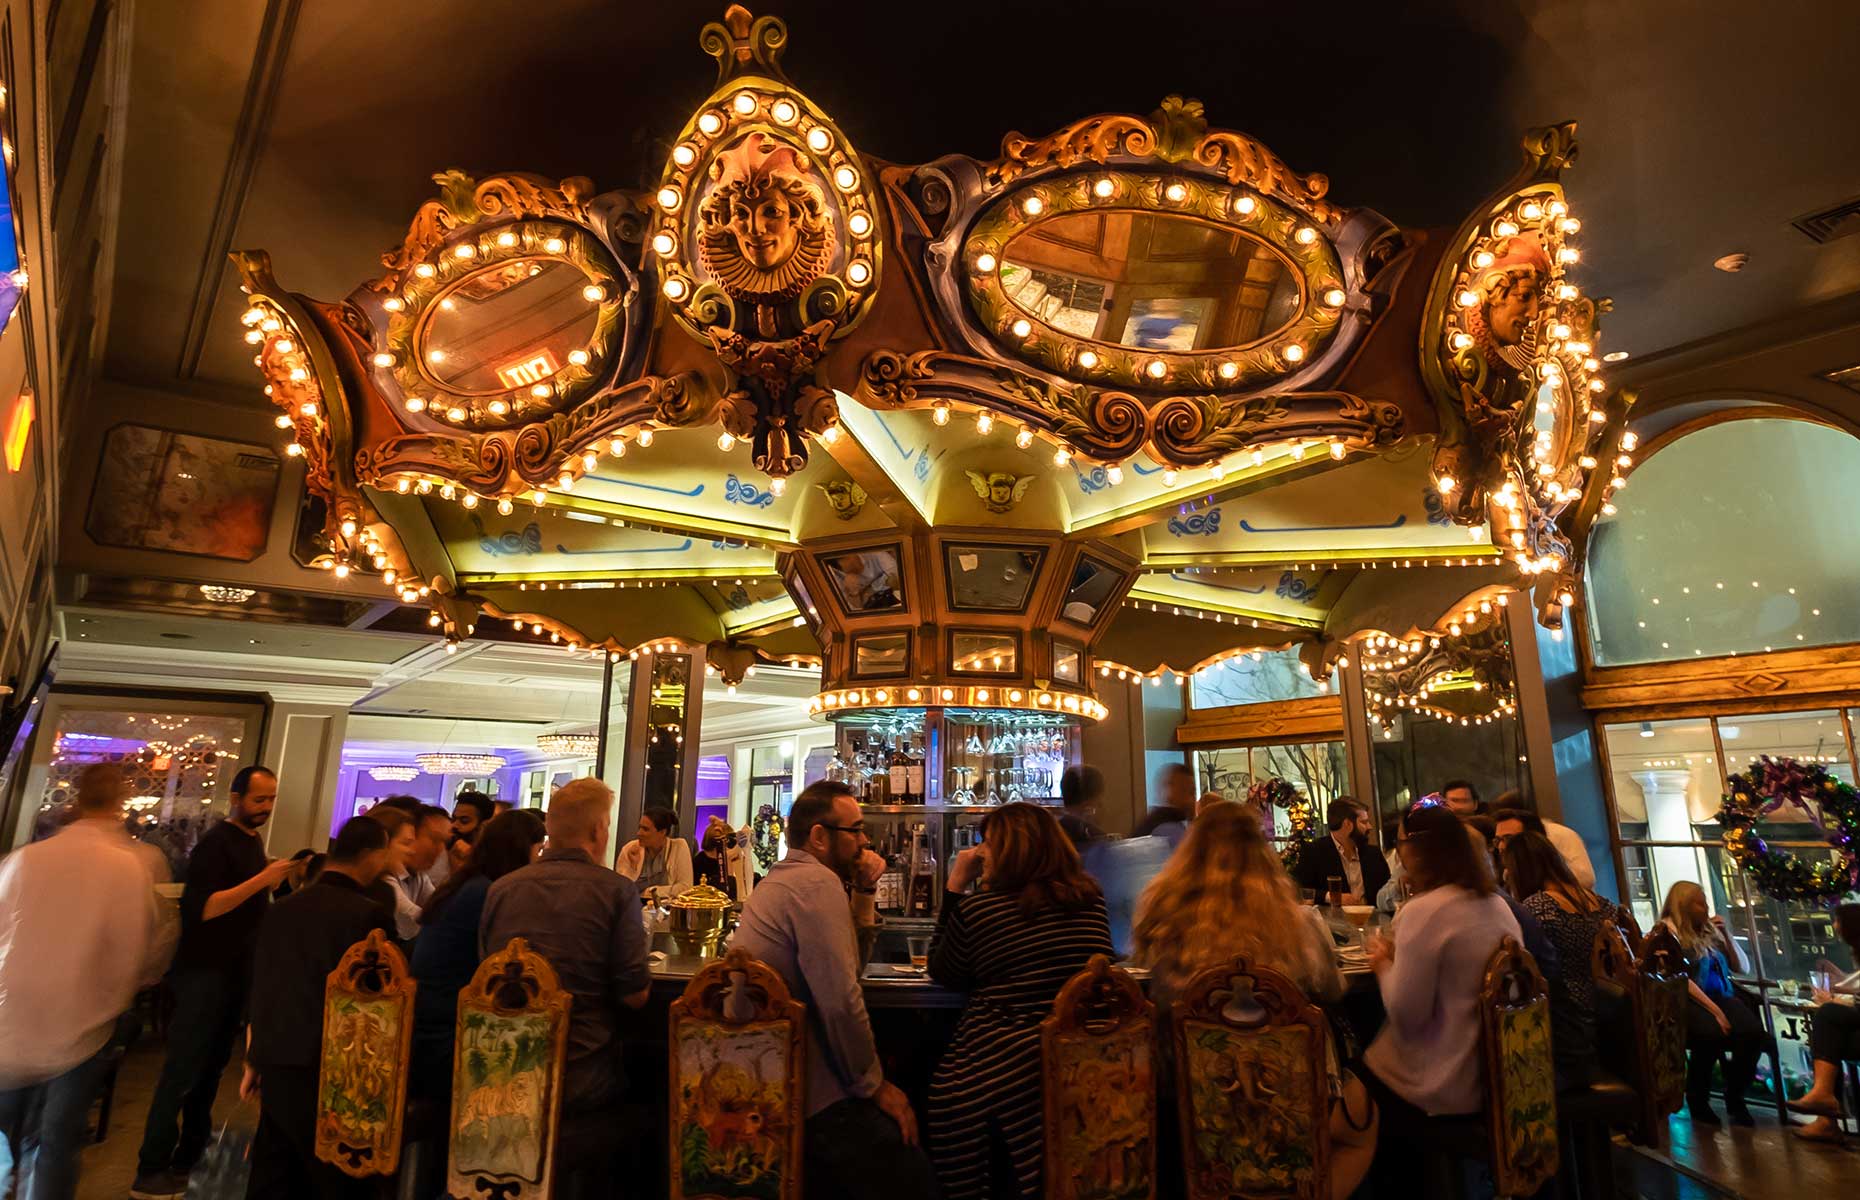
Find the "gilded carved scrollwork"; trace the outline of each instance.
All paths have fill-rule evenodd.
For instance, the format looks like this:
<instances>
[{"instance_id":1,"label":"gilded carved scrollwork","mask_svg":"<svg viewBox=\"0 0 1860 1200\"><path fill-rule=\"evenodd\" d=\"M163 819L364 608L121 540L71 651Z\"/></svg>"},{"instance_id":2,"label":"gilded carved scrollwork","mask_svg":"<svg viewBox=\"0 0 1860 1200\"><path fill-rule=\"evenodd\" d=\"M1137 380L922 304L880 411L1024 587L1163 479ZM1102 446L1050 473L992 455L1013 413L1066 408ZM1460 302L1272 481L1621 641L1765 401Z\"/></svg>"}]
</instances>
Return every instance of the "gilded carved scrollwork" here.
<instances>
[{"instance_id":1,"label":"gilded carved scrollwork","mask_svg":"<svg viewBox=\"0 0 1860 1200\"><path fill-rule=\"evenodd\" d=\"M1382 644L1366 643L1359 652L1366 700L1372 724L1381 724L1404 712L1417 712L1450 722L1479 725L1516 711L1516 684L1511 648L1502 616L1479 628L1455 634L1419 636L1408 642L1382 638Z\"/></svg>"},{"instance_id":2,"label":"gilded carved scrollwork","mask_svg":"<svg viewBox=\"0 0 1860 1200\"><path fill-rule=\"evenodd\" d=\"M381 261L388 273L366 284L367 289L385 295L394 293L417 264L425 260L459 228L493 218L522 216L558 219L582 226L589 222L588 202L595 192L591 179L574 176L552 185L543 178L526 174L504 174L479 181L457 168L432 175L441 197L425 202L417 212L401 245L382 254Z\"/></svg>"}]
</instances>

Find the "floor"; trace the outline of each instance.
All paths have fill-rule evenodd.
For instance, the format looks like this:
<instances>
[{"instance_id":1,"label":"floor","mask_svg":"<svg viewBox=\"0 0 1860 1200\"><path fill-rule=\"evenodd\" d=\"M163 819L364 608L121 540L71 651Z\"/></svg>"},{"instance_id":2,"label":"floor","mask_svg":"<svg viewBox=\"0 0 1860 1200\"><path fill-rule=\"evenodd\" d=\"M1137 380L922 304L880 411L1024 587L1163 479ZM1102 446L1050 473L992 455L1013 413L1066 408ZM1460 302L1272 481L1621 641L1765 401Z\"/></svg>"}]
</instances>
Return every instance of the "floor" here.
<instances>
[{"instance_id":1,"label":"floor","mask_svg":"<svg viewBox=\"0 0 1860 1200\"><path fill-rule=\"evenodd\" d=\"M125 1200L135 1173L136 1159L149 1103L161 1069L162 1044L146 1037L122 1062L118 1075L109 1130L105 1142L88 1146L83 1155L78 1200ZM248 1122L256 1122L256 1108L241 1105L237 1095L241 1071L236 1054L222 1080L214 1111L216 1121L222 1122L242 1114Z\"/></svg>"},{"instance_id":2,"label":"floor","mask_svg":"<svg viewBox=\"0 0 1860 1200\"><path fill-rule=\"evenodd\" d=\"M1699 1129L1683 1116L1672 1118L1670 1160L1637 1152L1628 1160L1638 1200L1840 1200L1860 1194L1860 1137L1851 1137L1839 1147L1804 1143L1778 1126L1760 1109L1758 1129ZM121 1064L108 1139L85 1150L78 1200L124 1200L132 1178L146 1110L161 1065L160 1044L146 1038ZM224 1076L214 1114L219 1121L256 1116L237 1099L239 1072L236 1060Z\"/></svg>"}]
</instances>

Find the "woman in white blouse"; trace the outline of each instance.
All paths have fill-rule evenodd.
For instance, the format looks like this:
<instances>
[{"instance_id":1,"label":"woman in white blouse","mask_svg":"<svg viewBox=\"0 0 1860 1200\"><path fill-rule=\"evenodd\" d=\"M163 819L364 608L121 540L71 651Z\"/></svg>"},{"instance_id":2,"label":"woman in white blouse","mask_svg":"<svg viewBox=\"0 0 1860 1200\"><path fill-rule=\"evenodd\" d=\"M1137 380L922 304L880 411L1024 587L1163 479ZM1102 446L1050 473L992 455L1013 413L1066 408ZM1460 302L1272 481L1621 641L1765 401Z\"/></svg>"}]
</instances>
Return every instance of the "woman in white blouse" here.
<instances>
[{"instance_id":1,"label":"woman in white blouse","mask_svg":"<svg viewBox=\"0 0 1860 1200\"><path fill-rule=\"evenodd\" d=\"M1485 1096L1481 1050L1480 992L1487 963L1505 936L1521 940L1520 926L1496 888L1487 859L1457 817L1444 806L1428 805L1414 808L1404 819L1400 854L1414 893L1390 926L1391 939L1375 938L1369 945L1369 961L1377 977L1387 1018L1364 1058L1383 1117L1376 1171L1379 1178L1413 1180L1415 1127L1430 1115L1472 1113L1483 1108Z\"/></svg>"},{"instance_id":2,"label":"woman in white blouse","mask_svg":"<svg viewBox=\"0 0 1860 1200\"><path fill-rule=\"evenodd\" d=\"M676 836L676 814L668 808L648 808L643 813L634 838L622 848L615 864L615 871L637 883L643 899L650 902L677 896L693 884L692 854L689 843Z\"/></svg>"}]
</instances>

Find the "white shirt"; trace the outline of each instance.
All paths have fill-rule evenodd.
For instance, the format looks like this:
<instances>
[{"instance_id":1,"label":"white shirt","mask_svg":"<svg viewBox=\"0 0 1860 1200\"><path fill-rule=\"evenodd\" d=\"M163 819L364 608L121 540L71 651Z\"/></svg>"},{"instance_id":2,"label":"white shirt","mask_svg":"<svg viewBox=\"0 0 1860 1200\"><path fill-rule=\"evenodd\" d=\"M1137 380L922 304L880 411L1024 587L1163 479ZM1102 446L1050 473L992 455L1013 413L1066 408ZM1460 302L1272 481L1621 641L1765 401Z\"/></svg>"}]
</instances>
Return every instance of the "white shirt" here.
<instances>
[{"instance_id":1,"label":"white shirt","mask_svg":"<svg viewBox=\"0 0 1860 1200\"><path fill-rule=\"evenodd\" d=\"M45 1082L85 1061L107 1045L118 1017L131 1005L157 932L153 883L118 820L81 819L48 839L22 847L0 861L0 1090Z\"/></svg>"},{"instance_id":2,"label":"white shirt","mask_svg":"<svg viewBox=\"0 0 1860 1200\"><path fill-rule=\"evenodd\" d=\"M424 906L430 899L435 889L433 885L425 875L410 872L401 876L390 876L389 880L394 889L396 908L396 934L400 941L411 942L420 933L420 919Z\"/></svg>"},{"instance_id":3,"label":"white shirt","mask_svg":"<svg viewBox=\"0 0 1860 1200\"><path fill-rule=\"evenodd\" d=\"M1394 1093L1431 1115L1477 1112L1483 1108L1485 1096L1479 999L1486 966L1504 936L1523 940L1516 920L1504 899L1496 895L1480 897L1465 889L1448 885L1427 891L1406 902L1390 927L1396 949L1391 967L1378 977L1387 1019L1365 1056L1365 1062Z\"/></svg>"},{"instance_id":4,"label":"white shirt","mask_svg":"<svg viewBox=\"0 0 1860 1200\"><path fill-rule=\"evenodd\" d=\"M638 839L630 840L622 849L615 863L615 872L638 883L642 892L649 886L661 886L661 898L674 897L691 887L694 881L691 845L679 836L668 836L663 854L665 881L664 885L650 884L640 879L648 864L648 856Z\"/></svg>"},{"instance_id":5,"label":"white shirt","mask_svg":"<svg viewBox=\"0 0 1860 1200\"><path fill-rule=\"evenodd\" d=\"M1544 823L1547 838L1557 850L1580 884L1586 889L1593 889L1595 881L1595 871L1585 844L1580 835L1570 827L1547 819Z\"/></svg>"}]
</instances>

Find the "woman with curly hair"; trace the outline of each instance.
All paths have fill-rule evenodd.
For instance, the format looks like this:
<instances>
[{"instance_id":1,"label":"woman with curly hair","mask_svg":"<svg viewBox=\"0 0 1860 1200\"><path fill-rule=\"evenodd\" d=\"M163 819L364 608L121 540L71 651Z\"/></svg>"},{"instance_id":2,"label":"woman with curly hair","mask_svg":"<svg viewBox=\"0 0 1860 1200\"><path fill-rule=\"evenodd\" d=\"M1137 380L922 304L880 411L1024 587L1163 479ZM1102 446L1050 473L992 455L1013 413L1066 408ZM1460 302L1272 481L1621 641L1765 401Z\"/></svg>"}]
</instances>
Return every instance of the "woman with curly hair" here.
<instances>
[{"instance_id":1,"label":"woman with curly hair","mask_svg":"<svg viewBox=\"0 0 1860 1200\"><path fill-rule=\"evenodd\" d=\"M1256 811L1242 804L1214 804L1200 812L1180 847L1142 895L1134 925L1135 959L1151 970L1151 997L1164 1012L1202 970L1231 963L1237 957L1288 976L1313 1002L1328 1003L1341 999L1344 990L1328 926L1319 910L1299 904L1293 883L1263 831ZM1339 1071L1334 1080L1340 1101L1331 1108L1331 1193L1338 1200L1350 1195L1367 1172L1375 1147L1376 1116L1363 1085L1349 1072Z\"/></svg>"}]
</instances>

